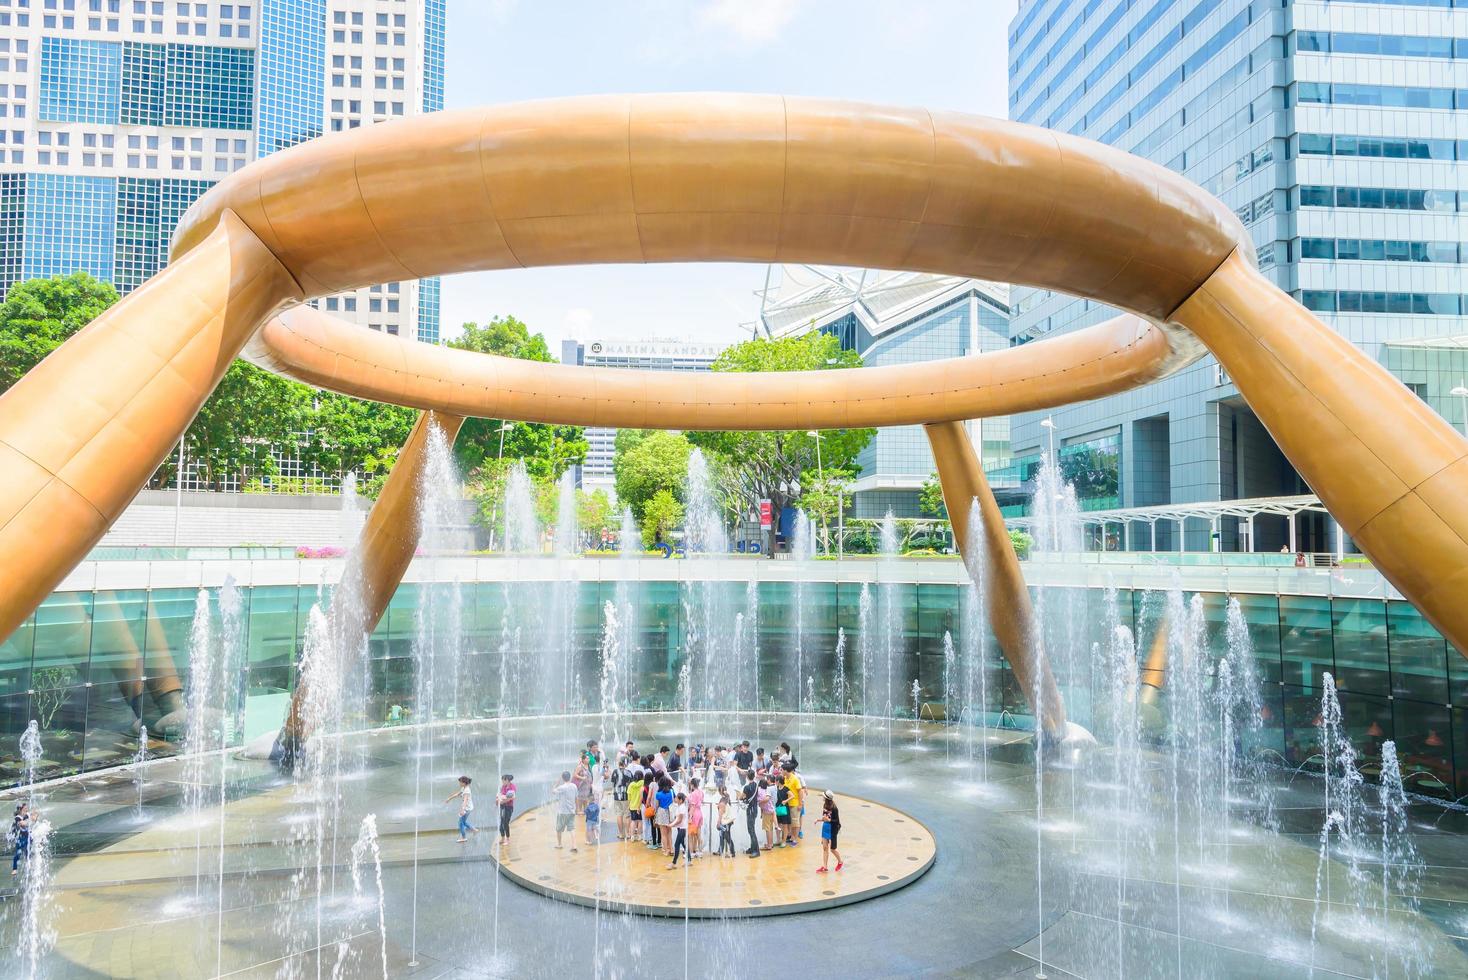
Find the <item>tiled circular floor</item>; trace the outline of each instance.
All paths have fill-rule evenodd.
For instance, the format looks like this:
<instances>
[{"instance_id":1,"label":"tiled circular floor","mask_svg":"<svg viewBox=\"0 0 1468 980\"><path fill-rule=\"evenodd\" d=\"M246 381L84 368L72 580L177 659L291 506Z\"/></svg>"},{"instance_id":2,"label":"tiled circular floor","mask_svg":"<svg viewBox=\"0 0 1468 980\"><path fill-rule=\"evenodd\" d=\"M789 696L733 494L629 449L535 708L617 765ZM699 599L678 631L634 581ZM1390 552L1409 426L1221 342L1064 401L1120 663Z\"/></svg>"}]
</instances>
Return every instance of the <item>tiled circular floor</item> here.
<instances>
[{"instance_id":1,"label":"tiled circular floor","mask_svg":"<svg viewBox=\"0 0 1468 980\"><path fill-rule=\"evenodd\" d=\"M579 816L575 832L564 835L564 850L555 849L554 818L549 805L520 814L512 824L512 842L500 864L503 873L513 881L540 894L573 903L649 915L684 917L765 916L829 908L867 900L900 888L920 878L936 861L936 842L931 832L914 818L888 806L840 793L836 791L843 825L839 840L845 865L841 872L817 873L821 858L818 824L808 809L805 838L799 846L764 851L759 859L748 858L742 809L735 824L736 857L724 859L710 853L669 871L667 856L638 842L615 840L615 824L603 824L603 844L587 846Z\"/></svg>"}]
</instances>

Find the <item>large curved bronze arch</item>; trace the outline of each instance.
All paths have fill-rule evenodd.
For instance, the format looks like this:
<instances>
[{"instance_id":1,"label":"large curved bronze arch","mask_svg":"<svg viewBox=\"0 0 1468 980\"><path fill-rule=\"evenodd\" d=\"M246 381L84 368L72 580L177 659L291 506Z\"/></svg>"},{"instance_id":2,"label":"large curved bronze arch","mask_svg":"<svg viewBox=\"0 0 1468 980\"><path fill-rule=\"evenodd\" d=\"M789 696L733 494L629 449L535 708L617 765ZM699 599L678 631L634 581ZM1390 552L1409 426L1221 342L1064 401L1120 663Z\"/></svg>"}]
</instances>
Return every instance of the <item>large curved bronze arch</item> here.
<instances>
[{"instance_id":1,"label":"large curved bronze arch","mask_svg":"<svg viewBox=\"0 0 1468 980\"><path fill-rule=\"evenodd\" d=\"M669 427L780 428L945 421L1075 401L1146 382L1211 349L1289 458L1382 571L1461 650L1468 645L1468 444L1398 382L1258 274L1245 230L1222 204L1170 171L1100 144L1027 126L966 115L777 96L657 95L567 99L440 114L328 136L256 162L215 187L188 212L176 235L173 264L62 347L0 400L0 635L7 635L87 552L168 452L234 356L244 349L266 366L335 390L460 415ZM658 375L512 364L387 341L288 306L314 296L377 282L458 271L555 264L678 260L798 261L923 270L1049 287L1114 305L1142 316L994 355L856 373L722 376L674 385Z\"/></svg>"}]
</instances>

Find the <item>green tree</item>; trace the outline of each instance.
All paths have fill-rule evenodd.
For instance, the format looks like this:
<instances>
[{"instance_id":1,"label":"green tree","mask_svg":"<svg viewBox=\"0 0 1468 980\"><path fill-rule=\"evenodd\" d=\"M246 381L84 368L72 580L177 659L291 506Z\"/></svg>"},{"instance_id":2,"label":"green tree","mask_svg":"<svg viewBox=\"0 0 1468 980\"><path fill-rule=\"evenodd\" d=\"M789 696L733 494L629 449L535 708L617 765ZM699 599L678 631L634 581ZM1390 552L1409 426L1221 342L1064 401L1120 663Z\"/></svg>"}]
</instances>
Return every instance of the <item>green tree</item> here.
<instances>
[{"instance_id":1,"label":"green tree","mask_svg":"<svg viewBox=\"0 0 1468 980\"><path fill-rule=\"evenodd\" d=\"M1010 529L1008 533L1018 558L1022 560L1027 559L1033 545L1033 537L1021 529Z\"/></svg>"},{"instance_id":2,"label":"green tree","mask_svg":"<svg viewBox=\"0 0 1468 980\"><path fill-rule=\"evenodd\" d=\"M490 533L491 547L502 530L499 526L510 463L503 460L489 459L467 476L465 487L466 495L474 504L473 522Z\"/></svg>"},{"instance_id":3,"label":"green tree","mask_svg":"<svg viewBox=\"0 0 1468 980\"><path fill-rule=\"evenodd\" d=\"M188 428L185 441L186 466L198 472L204 483L218 490L231 477L246 485L253 480L273 479L279 471L272 451L279 449L289 453L300 441L300 433L311 427L312 389L238 360L232 363L217 387ZM178 461L176 453L169 457L154 476L154 486L172 486Z\"/></svg>"},{"instance_id":4,"label":"green tree","mask_svg":"<svg viewBox=\"0 0 1468 980\"><path fill-rule=\"evenodd\" d=\"M455 445L455 450L462 472L470 473L488 460L499 459L502 440L504 458L524 459L529 472L538 477L555 480L569 467L584 460L588 448L582 427L524 423L514 423L502 431L502 420L470 418L465 421ZM531 334L526 324L512 316L496 317L483 326L473 322L465 323L461 335L446 345L460 350L548 363L555 362L542 333Z\"/></svg>"},{"instance_id":5,"label":"green tree","mask_svg":"<svg viewBox=\"0 0 1468 980\"><path fill-rule=\"evenodd\" d=\"M620 517L613 509L609 495L602 489L589 492L578 488L577 495L578 523L582 533L590 538L593 543L592 547L598 547L604 533L615 533L620 527Z\"/></svg>"},{"instance_id":6,"label":"green tree","mask_svg":"<svg viewBox=\"0 0 1468 980\"><path fill-rule=\"evenodd\" d=\"M197 468L205 484L218 487L231 477L243 484L257 478L273 476L276 470L272 449L291 445L307 423L306 413L310 405L310 389L236 360L188 428L184 451L190 468ZM0 309L0 393L8 389L51 352L119 300L115 287L80 271L64 276L32 280L14 285ZM153 487L172 484L177 470L177 454L172 452L149 482Z\"/></svg>"},{"instance_id":7,"label":"green tree","mask_svg":"<svg viewBox=\"0 0 1468 980\"><path fill-rule=\"evenodd\" d=\"M798 495L794 488L809 473L818 474L821 469L855 469L856 457L876 433L874 428L829 430L819 434L819 467L816 438L803 431L707 432L689 434L689 441L719 459L721 482L729 507L741 516L757 509L759 499L771 499L776 516ZM842 349L836 337L818 332L772 340L756 339L727 348L714 363L713 370L763 372L860 368L861 360L856 352Z\"/></svg>"},{"instance_id":8,"label":"green tree","mask_svg":"<svg viewBox=\"0 0 1468 980\"><path fill-rule=\"evenodd\" d=\"M9 389L32 368L70 337L116 302L119 296L111 284L96 279L85 272L79 271L65 276L31 280L13 285L0 309L0 394Z\"/></svg>"},{"instance_id":9,"label":"green tree","mask_svg":"<svg viewBox=\"0 0 1468 980\"><path fill-rule=\"evenodd\" d=\"M665 490L682 502L692 446L685 435L661 431L643 432L635 430L623 430L618 433L613 465L617 498L623 505L632 509L634 516L641 518L646 504L660 491Z\"/></svg>"},{"instance_id":10,"label":"green tree","mask_svg":"<svg viewBox=\"0 0 1468 980\"><path fill-rule=\"evenodd\" d=\"M405 442L417 418L417 412L412 409L366 401L334 393L310 392L311 404L305 415L305 435L300 451L303 462L317 466L325 473L366 472L369 460L373 463L373 471L385 474L390 467L388 454Z\"/></svg>"},{"instance_id":11,"label":"green tree","mask_svg":"<svg viewBox=\"0 0 1468 980\"><path fill-rule=\"evenodd\" d=\"M641 525L644 546L650 548L661 539L665 543L672 544L668 539L671 532L682 523L684 514L683 506L668 489L663 489L656 492L651 499L646 502Z\"/></svg>"},{"instance_id":12,"label":"green tree","mask_svg":"<svg viewBox=\"0 0 1468 980\"><path fill-rule=\"evenodd\" d=\"M935 473L925 480L921 488L919 498L919 506L920 512L923 516L946 519L948 517L941 484Z\"/></svg>"},{"instance_id":13,"label":"green tree","mask_svg":"<svg viewBox=\"0 0 1468 980\"><path fill-rule=\"evenodd\" d=\"M830 554L830 526L850 505L852 498L850 487L852 472L839 468L827 468L819 472L807 472L801 481L802 489L799 505L811 519L820 526L824 553Z\"/></svg>"}]
</instances>

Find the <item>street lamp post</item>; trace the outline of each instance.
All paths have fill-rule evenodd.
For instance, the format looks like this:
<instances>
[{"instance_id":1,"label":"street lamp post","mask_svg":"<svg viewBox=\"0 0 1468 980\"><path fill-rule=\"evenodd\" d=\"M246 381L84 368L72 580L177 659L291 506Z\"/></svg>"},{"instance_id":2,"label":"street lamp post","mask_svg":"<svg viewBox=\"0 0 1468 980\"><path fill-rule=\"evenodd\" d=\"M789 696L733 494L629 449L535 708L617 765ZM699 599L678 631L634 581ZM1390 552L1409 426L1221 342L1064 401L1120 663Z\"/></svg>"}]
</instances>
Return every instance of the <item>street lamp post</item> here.
<instances>
[{"instance_id":1,"label":"street lamp post","mask_svg":"<svg viewBox=\"0 0 1468 980\"><path fill-rule=\"evenodd\" d=\"M499 442L498 459L502 461L505 439L505 435L508 430L514 427L515 422L502 420L499 427L500 437Z\"/></svg>"},{"instance_id":2,"label":"street lamp post","mask_svg":"<svg viewBox=\"0 0 1468 980\"><path fill-rule=\"evenodd\" d=\"M1468 385L1460 378L1460 384L1450 391L1450 395L1458 396L1463 400L1464 416L1464 430L1465 436L1468 436Z\"/></svg>"},{"instance_id":3,"label":"street lamp post","mask_svg":"<svg viewBox=\"0 0 1468 980\"><path fill-rule=\"evenodd\" d=\"M821 445L822 433L816 430L808 430L807 436L813 438L816 443L818 474L818 479L823 485L823 469L821 459ZM825 553L829 556L829 544L827 526L823 522L823 536L825 548ZM840 502L838 496L838 513L840 509Z\"/></svg>"}]
</instances>

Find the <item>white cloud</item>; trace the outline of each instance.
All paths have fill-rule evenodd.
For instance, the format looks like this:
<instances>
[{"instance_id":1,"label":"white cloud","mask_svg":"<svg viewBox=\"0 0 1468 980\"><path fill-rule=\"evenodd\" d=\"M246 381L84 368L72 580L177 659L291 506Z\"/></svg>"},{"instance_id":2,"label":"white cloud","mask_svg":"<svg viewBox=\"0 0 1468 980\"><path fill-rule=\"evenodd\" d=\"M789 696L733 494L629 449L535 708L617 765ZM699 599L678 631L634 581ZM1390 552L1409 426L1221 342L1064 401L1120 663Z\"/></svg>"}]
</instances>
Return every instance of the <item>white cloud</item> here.
<instances>
[{"instance_id":1,"label":"white cloud","mask_svg":"<svg viewBox=\"0 0 1468 980\"><path fill-rule=\"evenodd\" d=\"M748 43L763 44L777 39L796 13L800 0L711 0L701 13L701 20L706 27L728 30L738 39Z\"/></svg>"}]
</instances>

